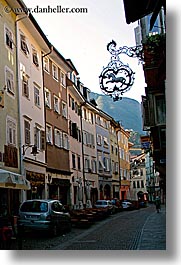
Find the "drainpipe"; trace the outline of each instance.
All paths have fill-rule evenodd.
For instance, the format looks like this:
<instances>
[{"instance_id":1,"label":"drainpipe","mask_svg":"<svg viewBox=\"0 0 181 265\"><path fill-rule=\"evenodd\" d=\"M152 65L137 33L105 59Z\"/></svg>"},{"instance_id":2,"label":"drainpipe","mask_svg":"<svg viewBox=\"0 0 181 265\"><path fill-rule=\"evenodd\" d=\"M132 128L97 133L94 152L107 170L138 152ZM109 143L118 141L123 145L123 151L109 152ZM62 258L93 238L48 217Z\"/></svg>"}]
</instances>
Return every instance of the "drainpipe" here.
<instances>
[{"instance_id":1,"label":"drainpipe","mask_svg":"<svg viewBox=\"0 0 181 265\"><path fill-rule=\"evenodd\" d=\"M44 82L45 84L44 80L45 78L43 66L43 59L47 56L51 54L53 50L53 45L51 45L50 50L48 53L44 54L43 53L41 58L42 70L42 77L43 81L42 79L43 91L44 103L45 103L45 91ZM45 125L45 136L46 134L46 108L45 104L44 105L44 109ZM45 162L47 162L47 149L45 149Z\"/></svg>"},{"instance_id":2,"label":"drainpipe","mask_svg":"<svg viewBox=\"0 0 181 265\"><path fill-rule=\"evenodd\" d=\"M53 45L51 45L50 50L48 53L44 54L43 53L41 57L42 71L42 81L43 91L44 107L44 117L45 127L44 125L45 129L45 145L46 143L46 112L45 97L45 91L44 82L45 84L44 80L45 78L43 66L43 59L47 56L51 54L53 50ZM46 183L45 190L45 196L46 200L48 198L47 193L48 192L47 188L47 184ZM47 148L45 148L45 163L47 163Z\"/></svg>"}]
</instances>

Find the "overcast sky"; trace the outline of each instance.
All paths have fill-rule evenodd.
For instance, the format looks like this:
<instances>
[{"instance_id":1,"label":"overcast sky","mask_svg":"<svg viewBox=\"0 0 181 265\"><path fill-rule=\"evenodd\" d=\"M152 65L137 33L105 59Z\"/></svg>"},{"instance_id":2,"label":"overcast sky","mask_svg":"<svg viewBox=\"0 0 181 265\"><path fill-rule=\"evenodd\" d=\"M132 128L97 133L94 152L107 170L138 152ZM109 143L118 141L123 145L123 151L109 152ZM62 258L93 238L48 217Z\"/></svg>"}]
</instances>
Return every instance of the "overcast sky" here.
<instances>
[{"instance_id":1,"label":"overcast sky","mask_svg":"<svg viewBox=\"0 0 181 265\"><path fill-rule=\"evenodd\" d=\"M37 10L50 6L54 9L57 5L63 8L77 8L75 7L87 8L87 13L72 14L68 13L37 13L33 12L33 15L49 40L59 51L66 59L70 58L74 64L79 73L81 82L92 91L98 93L103 94L99 86L99 76L102 72L103 66L106 67L110 60L110 54L107 50L107 45L110 41L115 40L117 44L117 48L124 46L130 47L135 46L134 28L137 26L137 22L130 24L126 24L123 4L123 0L73 0L46 0L42 1L34 0L23 0L29 9L38 6ZM128 64L135 73L135 81L130 91L126 92L123 96L129 97L141 102L141 95L145 95L145 84L143 70L137 59L121 55L120 58L123 63Z\"/></svg>"}]
</instances>

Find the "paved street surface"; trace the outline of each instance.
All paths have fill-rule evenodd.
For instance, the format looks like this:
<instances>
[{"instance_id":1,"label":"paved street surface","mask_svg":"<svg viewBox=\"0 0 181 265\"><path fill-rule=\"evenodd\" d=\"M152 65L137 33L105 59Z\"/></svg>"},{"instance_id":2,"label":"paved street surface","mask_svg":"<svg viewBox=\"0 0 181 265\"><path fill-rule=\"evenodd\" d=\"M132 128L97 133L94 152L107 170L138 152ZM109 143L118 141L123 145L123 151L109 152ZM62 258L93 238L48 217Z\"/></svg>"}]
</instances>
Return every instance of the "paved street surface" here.
<instances>
[{"instance_id":1,"label":"paved street surface","mask_svg":"<svg viewBox=\"0 0 181 265\"><path fill-rule=\"evenodd\" d=\"M52 250L166 250L166 215L165 206L162 206L161 212L157 213L154 205L150 205L149 207L138 210L130 211L125 211L112 215L107 218L92 225L91 227L82 229L73 227L71 232L54 238L48 238L47 236L39 234L29 234L24 237L22 247L23 250L33 250L37 249Z\"/></svg>"}]
</instances>

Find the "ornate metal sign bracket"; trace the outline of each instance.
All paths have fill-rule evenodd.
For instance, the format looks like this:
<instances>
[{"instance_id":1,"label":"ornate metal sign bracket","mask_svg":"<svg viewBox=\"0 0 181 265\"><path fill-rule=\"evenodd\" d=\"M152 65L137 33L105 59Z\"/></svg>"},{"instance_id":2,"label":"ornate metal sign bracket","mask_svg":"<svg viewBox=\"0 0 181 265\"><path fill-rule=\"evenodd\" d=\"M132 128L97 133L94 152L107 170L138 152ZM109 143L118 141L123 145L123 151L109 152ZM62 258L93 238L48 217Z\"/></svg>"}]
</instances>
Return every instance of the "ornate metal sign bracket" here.
<instances>
[{"instance_id":1,"label":"ornate metal sign bracket","mask_svg":"<svg viewBox=\"0 0 181 265\"><path fill-rule=\"evenodd\" d=\"M135 74L131 69L128 64L126 65L122 62L120 61L119 54L125 54L129 56L129 57L138 58L140 62L143 62L143 51L142 46L131 47L129 48L125 46L121 47L118 49L116 49L116 43L113 39L107 46L107 50L110 52L111 56L111 60L106 67L104 67L102 72L100 76L99 77L100 87L104 94L105 94L113 98L113 101L116 101L122 99L122 97L123 93L127 92L132 86L134 82L134 74Z\"/></svg>"}]
</instances>

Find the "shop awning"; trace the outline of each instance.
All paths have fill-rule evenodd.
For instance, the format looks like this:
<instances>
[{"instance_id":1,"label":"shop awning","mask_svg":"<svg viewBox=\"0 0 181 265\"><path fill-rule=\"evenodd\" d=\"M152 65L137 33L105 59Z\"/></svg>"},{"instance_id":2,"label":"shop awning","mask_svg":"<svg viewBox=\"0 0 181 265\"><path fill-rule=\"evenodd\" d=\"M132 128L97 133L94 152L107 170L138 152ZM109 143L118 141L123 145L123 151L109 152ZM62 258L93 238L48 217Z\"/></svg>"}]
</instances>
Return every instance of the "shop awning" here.
<instances>
[{"instance_id":1,"label":"shop awning","mask_svg":"<svg viewBox=\"0 0 181 265\"><path fill-rule=\"evenodd\" d=\"M25 179L25 177L19 174L12 172L1 169L0 170L0 188L20 189L27 190L32 189L29 181Z\"/></svg>"}]
</instances>

